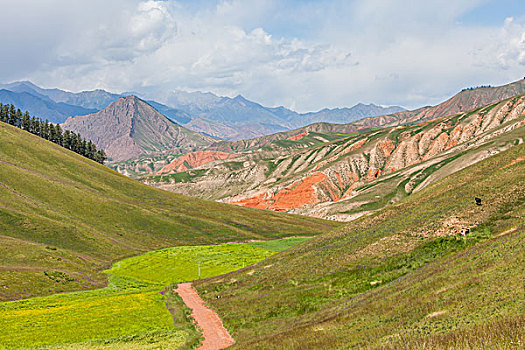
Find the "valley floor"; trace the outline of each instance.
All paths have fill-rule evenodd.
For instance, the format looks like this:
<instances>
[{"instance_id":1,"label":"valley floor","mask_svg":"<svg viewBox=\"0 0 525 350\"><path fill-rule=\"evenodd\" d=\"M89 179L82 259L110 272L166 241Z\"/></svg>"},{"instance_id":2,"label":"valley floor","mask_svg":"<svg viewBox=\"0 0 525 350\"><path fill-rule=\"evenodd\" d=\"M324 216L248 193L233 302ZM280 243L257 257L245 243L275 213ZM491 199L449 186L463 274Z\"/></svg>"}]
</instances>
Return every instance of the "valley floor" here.
<instances>
[{"instance_id":1,"label":"valley floor","mask_svg":"<svg viewBox=\"0 0 525 350\"><path fill-rule=\"evenodd\" d=\"M202 277L209 277L224 274L258 262L278 252L304 241L309 238L292 238L261 242L237 243L203 246L183 246L159 250L119 261L106 271L109 276L109 287L102 289L73 293L59 294L43 297L0 303L0 322L3 328L0 334L0 349L42 348L63 349L170 349L196 346L201 341L201 335L188 318L190 312L174 289L174 283L191 281L199 278L199 263Z\"/></svg>"}]
</instances>

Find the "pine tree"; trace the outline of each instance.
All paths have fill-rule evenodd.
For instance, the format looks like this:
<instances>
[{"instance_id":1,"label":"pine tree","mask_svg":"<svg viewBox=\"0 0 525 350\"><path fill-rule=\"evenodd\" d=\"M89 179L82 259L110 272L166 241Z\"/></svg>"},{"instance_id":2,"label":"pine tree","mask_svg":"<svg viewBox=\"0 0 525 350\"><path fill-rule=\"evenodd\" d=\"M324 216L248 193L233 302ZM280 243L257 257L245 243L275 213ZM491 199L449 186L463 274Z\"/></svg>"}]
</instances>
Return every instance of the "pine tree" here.
<instances>
[{"instance_id":1,"label":"pine tree","mask_svg":"<svg viewBox=\"0 0 525 350\"><path fill-rule=\"evenodd\" d=\"M49 122L50 121L47 120L43 121L41 125L42 125L42 129L41 133L42 133L41 137L47 140L49 140L50 136L50 131Z\"/></svg>"},{"instance_id":2,"label":"pine tree","mask_svg":"<svg viewBox=\"0 0 525 350\"><path fill-rule=\"evenodd\" d=\"M8 112L7 105L4 105L0 103L0 121L5 122L7 122L7 116Z\"/></svg>"},{"instance_id":3,"label":"pine tree","mask_svg":"<svg viewBox=\"0 0 525 350\"><path fill-rule=\"evenodd\" d=\"M56 130L54 125L53 124L49 124L49 133L48 140L52 142L56 143Z\"/></svg>"},{"instance_id":4,"label":"pine tree","mask_svg":"<svg viewBox=\"0 0 525 350\"><path fill-rule=\"evenodd\" d=\"M68 149L71 149L71 133L69 130L65 130L63 134L63 137L62 146Z\"/></svg>"},{"instance_id":5,"label":"pine tree","mask_svg":"<svg viewBox=\"0 0 525 350\"><path fill-rule=\"evenodd\" d=\"M14 105L10 105L8 116L8 123L12 125L15 125L16 114L16 110Z\"/></svg>"},{"instance_id":6,"label":"pine tree","mask_svg":"<svg viewBox=\"0 0 525 350\"><path fill-rule=\"evenodd\" d=\"M28 112L26 112L22 117L22 121L21 126L23 130L30 131L31 129L31 118Z\"/></svg>"},{"instance_id":7,"label":"pine tree","mask_svg":"<svg viewBox=\"0 0 525 350\"><path fill-rule=\"evenodd\" d=\"M81 154L82 144L82 138L80 134L76 134L75 137L75 142L73 146L75 152Z\"/></svg>"},{"instance_id":8,"label":"pine tree","mask_svg":"<svg viewBox=\"0 0 525 350\"><path fill-rule=\"evenodd\" d=\"M17 109L15 119L15 123L12 125L15 125L17 127L21 127L22 121L22 117L23 115L20 109Z\"/></svg>"},{"instance_id":9,"label":"pine tree","mask_svg":"<svg viewBox=\"0 0 525 350\"><path fill-rule=\"evenodd\" d=\"M104 164L104 163L107 159L106 155L104 151L105 150L98 150L95 157L95 161L100 162L98 163Z\"/></svg>"},{"instance_id":10,"label":"pine tree","mask_svg":"<svg viewBox=\"0 0 525 350\"><path fill-rule=\"evenodd\" d=\"M59 124L56 124L55 127L56 140L55 142L61 146L63 146L63 133L62 129Z\"/></svg>"}]
</instances>

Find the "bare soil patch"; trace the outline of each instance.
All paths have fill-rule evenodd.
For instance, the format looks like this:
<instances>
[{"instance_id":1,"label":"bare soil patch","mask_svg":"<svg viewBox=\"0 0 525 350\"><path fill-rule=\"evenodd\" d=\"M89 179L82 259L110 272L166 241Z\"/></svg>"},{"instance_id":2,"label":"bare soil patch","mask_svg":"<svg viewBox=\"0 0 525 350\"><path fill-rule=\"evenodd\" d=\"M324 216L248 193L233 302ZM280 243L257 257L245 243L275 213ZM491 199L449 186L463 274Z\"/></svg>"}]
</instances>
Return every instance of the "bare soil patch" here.
<instances>
[{"instance_id":1,"label":"bare soil patch","mask_svg":"<svg viewBox=\"0 0 525 350\"><path fill-rule=\"evenodd\" d=\"M201 330L204 338L202 344L197 350L215 350L227 348L236 342L226 329L217 313L207 307L194 288L193 288L191 283L180 283L176 291L183 300L186 305L192 310L192 316Z\"/></svg>"}]
</instances>

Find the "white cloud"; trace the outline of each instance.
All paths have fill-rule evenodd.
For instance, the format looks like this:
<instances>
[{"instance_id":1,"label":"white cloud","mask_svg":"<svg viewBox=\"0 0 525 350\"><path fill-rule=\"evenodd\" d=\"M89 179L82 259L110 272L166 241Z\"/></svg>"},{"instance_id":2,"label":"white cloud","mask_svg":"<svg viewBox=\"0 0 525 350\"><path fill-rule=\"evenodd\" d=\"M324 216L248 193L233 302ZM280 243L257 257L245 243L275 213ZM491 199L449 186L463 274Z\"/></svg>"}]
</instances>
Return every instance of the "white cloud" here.
<instances>
[{"instance_id":1,"label":"white cloud","mask_svg":"<svg viewBox=\"0 0 525 350\"><path fill-rule=\"evenodd\" d=\"M516 64L525 65L525 25L522 23L516 23L513 17L508 17L505 22L498 41L502 44L499 48L499 62L503 68L508 69L516 65Z\"/></svg>"},{"instance_id":2,"label":"white cloud","mask_svg":"<svg viewBox=\"0 0 525 350\"><path fill-rule=\"evenodd\" d=\"M482 4L484 0L457 0L444 5L442 1L379 0L355 1L333 0L309 2L262 0L248 0L179 2L154 0L100 0L82 1L48 0L45 5L35 0L1 0L8 1L7 10L0 14L0 30L11 35L0 37L0 45L6 49L0 69L0 79L8 80L28 78L40 84L76 90L98 88L121 91L185 89L211 91L232 96L240 93L263 104L295 106L302 111L334 106L348 106L360 101L388 104L401 104L412 107L440 101L452 92L468 85L504 83L521 77L525 58L525 27L522 19L508 19L499 26L463 25L458 20L461 15Z\"/></svg>"}]
</instances>

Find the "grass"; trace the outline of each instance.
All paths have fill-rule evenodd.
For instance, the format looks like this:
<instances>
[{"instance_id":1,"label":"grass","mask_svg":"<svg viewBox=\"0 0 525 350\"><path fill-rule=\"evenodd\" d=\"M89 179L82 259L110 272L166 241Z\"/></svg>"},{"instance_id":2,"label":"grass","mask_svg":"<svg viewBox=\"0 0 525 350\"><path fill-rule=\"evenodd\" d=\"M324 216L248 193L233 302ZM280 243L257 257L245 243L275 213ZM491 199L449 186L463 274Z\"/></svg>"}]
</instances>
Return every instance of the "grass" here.
<instances>
[{"instance_id":1,"label":"grass","mask_svg":"<svg viewBox=\"0 0 525 350\"><path fill-rule=\"evenodd\" d=\"M178 183L183 182L181 183L193 182L197 178L202 176L206 173L206 169L194 169L196 170L191 170L183 172L172 174L160 175L150 176L141 178L142 181L146 181L149 183Z\"/></svg>"},{"instance_id":2,"label":"grass","mask_svg":"<svg viewBox=\"0 0 525 350\"><path fill-rule=\"evenodd\" d=\"M203 246L183 246L163 249L126 259L118 262L110 269L106 271L111 276L162 285L177 282L191 281L199 278L198 270L200 262L201 277L204 278L219 275L243 268L243 260L246 267L306 240L307 238L286 239L247 243L237 243Z\"/></svg>"},{"instance_id":3,"label":"grass","mask_svg":"<svg viewBox=\"0 0 525 350\"><path fill-rule=\"evenodd\" d=\"M312 132L312 131L300 139L295 141L284 139L272 141L269 145L263 147L263 149L273 149L277 148L282 149L303 147L307 146L310 147L319 145L328 142L334 141L342 138L346 138L357 135L358 133L343 134L339 133L327 132ZM325 141L321 141L324 139Z\"/></svg>"},{"instance_id":4,"label":"grass","mask_svg":"<svg viewBox=\"0 0 525 350\"><path fill-rule=\"evenodd\" d=\"M219 284L215 278L198 281L196 285L200 295L216 309L237 341L236 349L338 349L342 348L439 349L513 348L525 342L523 330L523 267L525 263L525 162L513 162L525 153L525 145L521 144L455 173L404 199L400 203L354 221L343 228L314 238L301 245L265 260L265 265L256 265L250 275L242 271L234 272ZM473 199L477 196L484 199L481 207L475 205ZM459 234L462 228L471 228L467 237ZM216 300L215 295L228 296Z\"/></svg>"},{"instance_id":5,"label":"grass","mask_svg":"<svg viewBox=\"0 0 525 350\"><path fill-rule=\"evenodd\" d=\"M166 298L157 290L128 292L119 290L105 289L99 290L50 296L0 304L1 314L0 318L2 323L3 329L0 335L0 347L13 349L52 345L67 343L78 343L90 340L118 340L118 338L151 332L181 339L180 346L184 344L189 334L186 330L173 328L173 320L168 310L165 306ZM180 322L187 323L181 318Z\"/></svg>"},{"instance_id":6,"label":"grass","mask_svg":"<svg viewBox=\"0 0 525 350\"><path fill-rule=\"evenodd\" d=\"M275 253L283 251L288 249L296 245L306 241L311 238L305 237L292 237L294 238L289 238L277 240L273 240L256 242L250 242L249 245L267 250Z\"/></svg>"},{"instance_id":7,"label":"grass","mask_svg":"<svg viewBox=\"0 0 525 350\"><path fill-rule=\"evenodd\" d=\"M2 328L0 335L0 348L29 348L43 346L77 349L147 348L147 345L156 348L172 349L192 346L198 343L199 335L186 317L189 313L171 287L174 283L191 281L198 278L196 262L201 262L202 277L216 276L242 268L244 258L246 265L255 263L304 241L308 238L292 238L263 242L237 243L206 246L183 246L164 249L119 261L110 269L105 272L109 275L110 285L105 289L55 295L24 300L0 303L0 321Z\"/></svg>"},{"instance_id":8,"label":"grass","mask_svg":"<svg viewBox=\"0 0 525 350\"><path fill-rule=\"evenodd\" d=\"M152 188L121 175L101 165L79 156L67 150L7 124L0 122L0 286L0 301L47 295L62 292L101 288L105 285L106 276L100 272L118 260L148 251L179 245L207 244L255 239L268 239L299 235L311 236L341 225L335 222L260 210L256 210L196 199Z\"/></svg>"}]
</instances>

